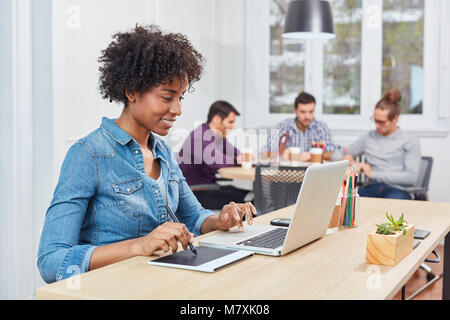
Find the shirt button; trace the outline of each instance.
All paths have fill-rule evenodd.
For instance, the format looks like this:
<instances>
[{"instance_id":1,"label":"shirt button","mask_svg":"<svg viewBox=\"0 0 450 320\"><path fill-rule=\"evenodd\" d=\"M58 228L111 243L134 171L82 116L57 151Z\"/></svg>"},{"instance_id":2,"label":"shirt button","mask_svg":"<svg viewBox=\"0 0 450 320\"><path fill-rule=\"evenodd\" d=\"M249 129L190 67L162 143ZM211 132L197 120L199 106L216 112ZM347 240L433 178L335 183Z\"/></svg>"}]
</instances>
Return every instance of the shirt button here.
<instances>
[{"instance_id":1,"label":"shirt button","mask_svg":"<svg viewBox=\"0 0 450 320\"><path fill-rule=\"evenodd\" d=\"M158 194L160 192L157 190L155 190L155 194Z\"/></svg>"},{"instance_id":2,"label":"shirt button","mask_svg":"<svg viewBox=\"0 0 450 320\"><path fill-rule=\"evenodd\" d=\"M165 215L162 215L161 218L164 219L165 217Z\"/></svg>"},{"instance_id":3,"label":"shirt button","mask_svg":"<svg viewBox=\"0 0 450 320\"><path fill-rule=\"evenodd\" d=\"M130 192L130 188L127 188L126 191L129 192Z\"/></svg>"},{"instance_id":4,"label":"shirt button","mask_svg":"<svg viewBox=\"0 0 450 320\"><path fill-rule=\"evenodd\" d=\"M137 150L134 152L137 154L140 152Z\"/></svg>"}]
</instances>

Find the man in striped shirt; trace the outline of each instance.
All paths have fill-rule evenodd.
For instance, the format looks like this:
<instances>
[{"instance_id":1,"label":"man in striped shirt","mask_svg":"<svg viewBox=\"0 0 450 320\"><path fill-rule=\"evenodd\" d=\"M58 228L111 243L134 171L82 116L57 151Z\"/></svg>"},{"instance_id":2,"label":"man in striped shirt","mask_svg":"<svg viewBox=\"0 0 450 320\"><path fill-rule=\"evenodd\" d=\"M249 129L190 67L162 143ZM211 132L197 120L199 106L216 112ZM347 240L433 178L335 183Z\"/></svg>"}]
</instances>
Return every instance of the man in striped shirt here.
<instances>
[{"instance_id":1,"label":"man in striped shirt","mask_svg":"<svg viewBox=\"0 0 450 320\"><path fill-rule=\"evenodd\" d=\"M289 159L289 147L299 147L301 150L302 161L308 161L310 158L309 150L312 148L313 144L321 144L324 148L323 158L329 161L336 147L332 140L329 128L324 122L319 121L314 118L315 104L315 97L305 92L301 92L295 100L294 111L297 117L284 120L277 124L268 137L267 146L263 148L263 152L277 153L281 148L285 149L282 153L283 159ZM287 140L280 146L280 139Z\"/></svg>"}]
</instances>

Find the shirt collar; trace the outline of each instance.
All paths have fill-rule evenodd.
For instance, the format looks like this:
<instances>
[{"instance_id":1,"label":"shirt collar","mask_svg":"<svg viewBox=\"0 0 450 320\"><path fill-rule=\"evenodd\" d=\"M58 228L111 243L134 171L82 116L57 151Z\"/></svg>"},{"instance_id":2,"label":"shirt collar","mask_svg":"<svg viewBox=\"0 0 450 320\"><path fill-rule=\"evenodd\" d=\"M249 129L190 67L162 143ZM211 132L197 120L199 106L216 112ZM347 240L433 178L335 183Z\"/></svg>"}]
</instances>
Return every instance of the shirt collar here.
<instances>
[{"instance_id":1,"label":"shirt collar","mask_svg":"<svg viewBox=\"0 0 450 320\"><path fill-rule=\"evenodd\" d=\"M126 132L115 123L116 119L109 119L105 117L103 117L101 126L111 137L112 138L120 144L125 145L130 142L133 138Z\"/></svg>"},{"instance_id":2,"label":"shirt collar","mask_svg":"<svg viewBox=\"0 0 450 320\"><path fill-rule=\"evenodd\" d=\"M297 117L295 117L291 123L291 128L299 132L301 132L299 128L297 126ZM317 126L317 122L315 118L313 118L310 124L306 129L305 132L316 127Z\"/></svg>"},{"instance_id":3,"label":"shirt collar","mask_svg":"<svg viewBox=\"0 0 450 320\"><path fill-rule=\"evenodd\" d=\"M399 126L398 126L397 130L393 133L388 135L388 136L378 134L378 133L375 129L374 131L376 135L382 138L389 139L394 139L398 137L399 134L400 136L400 130L401 130Z\"/></svg>"},{"instance_id":4,"label":"shirt collar","mask_svg":"<svg viewBox=\"0 0 450 320\"><path fill-rule=\"evenodd\" d=\"M115 122L118 119L111 119L104 117L103 116L101 126L110 136L112 138L119 143L119 144L124 145L128 144L131 140L134 140L133 137L128 134L128 133L118 126ZM149 137L149 141L151 146L152 146L153 151L155 151L156 144L157 146L159 142L158 140L154 138L153 134L151 133Z\"/></svg>"},{"instance_id":5,"label":"shirt collar","mask_svg":"<svg viewBox=\"0 0 450 320\"><path fill-rule=\"evenodd\" d=\"M116 124L115 121L118 119L109 119L103 116L101 127L107 132L109 136L123 146L127 145L131 140L135 141L132 136L131 136ZM148 141L149 141L155 159L161 158L163 161L167 161L163 146L162 145L162 141L154 137L153 133L150 133Z\"/></svg>"}]
</instances>

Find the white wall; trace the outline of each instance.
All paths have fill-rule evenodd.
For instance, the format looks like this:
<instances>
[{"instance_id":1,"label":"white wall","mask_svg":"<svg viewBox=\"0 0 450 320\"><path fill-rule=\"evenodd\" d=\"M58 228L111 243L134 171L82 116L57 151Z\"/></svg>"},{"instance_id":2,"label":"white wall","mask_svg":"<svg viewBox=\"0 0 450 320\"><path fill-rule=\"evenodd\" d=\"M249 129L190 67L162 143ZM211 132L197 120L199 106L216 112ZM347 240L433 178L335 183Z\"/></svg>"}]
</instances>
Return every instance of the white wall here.
<instances>
[{"instance_id":1,"label":"white wall","mask_svg":"<svg viewBox=\"0 0 450 320\"><path fill-rule=\"evenodd\" d=\"M74 142L100 126L102 116L113 117L119 117L122 108L118 105L102 99L98 89L99 67L98 58L111 41L113 36L116 32L129 30L137 24L148 24L150 20L150 1L135 0L123 1L98 0L94 1L84 0L66 0L62 1L53 1L54 35L54 83L56 88L55 93L55 107L58 111L57 118L59 135L64 139L64 148L58 150L59 160L64 156L67 148Z\"/></svg>"},{"instance_id":2,"label":"white wall","mask_svg":"<svg viewBox=\"0 0 450 320\"><path fill-rule=\"evenodd\" d=\"M33 234L33 241L26 245L32 246L31 265L34 269L34 278L33 286L37 287L43 284L43 282L36 267L36 260L43 218L43 215L47 209L51 200L53 192L53 146L51 142L53 135L53 107L52 100L53 96L52 77L52 70L50 67L52 63L52 56L51 52L52 42L52 29L51 0L42 0L38 2L31 0L31 7L32 19L31 23L32 51L32 67L31 71L32 89L32 115L33 119L32 130L33 142L33 182L32 196ZM35 292L30 292L28 297L33 297Z\"/></svg>"},{"instance_id":3,"label":"white wall","mask_svg":"<svg viewBox=\"0 0 450 320\"><path fill-rule=\"evenodd\" d=\"M33 56L32 41L32 3L28 0L4 1L0 2L0 41L1 45L0 56L0 138L0 176L2 182L0 186L0 284L0 299L17 298L27 299L32 298L35 284L36 242L37 233L35 229L37 219L34 215L34 198L35 164L33 155L37 141L33 134L33 108L32 65Z\"/></svg>"},{"instance_id":4,"label":"white wall","mask_svg":"<svg viewBox=\"0 0 450 320\"><path fill-rule=\"evenodd\" d=\"M238 110L243 111L244 93L244 35L243 31L245 1L239 0L220 1L202 0L187 1L169 0L159 0L109 1L68 0L54 2L54 44L55 102L59 107L57 118L64 119L64 125L59 128L64 139L64 148L58 151L60 161L68 147L75 141L98 127L102 116L116 117L120 114L122 107L102 99L98 91L98 58L102 49L106 48L115 32L127 30L137 24L155 23L168 32L180 32L188 36L192 43L206 58L205 70L201 81L194 85L195 91L186 95L183 106L183 115L176 123L173 131L180 130L190 131L199 122L204 122L210 105L217 99L226 99L236 106ZM80 28L73 28L77 21L76 12L80 14ZM171 144L176 144L176 137L166 137ZM242 125L242 116L236 124ZM174 15L174 12L183 12L182 15Z\"/></svg>"},{"instance_id":5,"label":"white wall","mask_svg":"<svg viewBox=\"0 0 450 320\"><path fill-rule=\"evenodd\" d=\"M448 135L444 137L424 137L420 138L422 151L422 155L427 156L431 156L434 158L434 162L431 176L430 185L429 200L435 202L450 202L450 159L450 136ZM449 128L450 126L450 120L449 122Z\"/></svg>"},{"instance_id":6,"label":"white wall","mask_svg":"<svg viewBox=\"0 0 450 320\"><path fill-rule=\"evenodd\" d=\"M0 176L4 182L11 182L15 180L14 172L7 167L13 156L11 153L13 143L10 139L13 130L12 121L12 111L2 107L13 103L13 88L12 84L13 76L12 56L14 54L12 50L3 50L0 54L0 83L0 117L1 121L0 132ZM15 204L6 199L14 198L14 189L3 183L0 186L0 201L1 205L0 218L2 222L8 222L8 228L1 227L0 238L1 243L10 243L14 241L14 237L11 233L11 227L13 223L7 212L16 212ZM12 12L12 1L2 1L0 4L0 42L2 45L11 45L12 41L12 15L7 13ZM6 291L15 291L14 283L10 283L10 275L13 271L8 261L11 257L8 251L2 247L0 254L0 267L2 271L0 275L0 281L1 285L0 292L0 299L5 299L10 293ZM6 223L2 223L5 227Z\"/></svg>"}]
</instances>

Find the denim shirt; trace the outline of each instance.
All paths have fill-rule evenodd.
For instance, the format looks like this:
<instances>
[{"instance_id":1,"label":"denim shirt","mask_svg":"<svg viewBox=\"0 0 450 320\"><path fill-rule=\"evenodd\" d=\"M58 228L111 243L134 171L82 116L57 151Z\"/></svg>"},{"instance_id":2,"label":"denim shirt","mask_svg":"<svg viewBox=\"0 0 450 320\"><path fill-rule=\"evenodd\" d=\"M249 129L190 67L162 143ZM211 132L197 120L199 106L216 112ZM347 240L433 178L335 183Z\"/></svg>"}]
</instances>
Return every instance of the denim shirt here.
<instances>
[{"instance_id":1,"label":"denim shirt","mask_svg":"<svg viewBox=\"0 0 450 320\"><path fill-rule=\"evenodd\" d=\"M197 236L205 219L215 213L202 207L190 189L169 147L161 140L151 135L149 140L155 159L160 159L161 173L166 191L162 193L157 182L146 174L142 152L138 143L110 119L103 118L100 128L78 141L70 148L62 165L59 180L54 192L53 199L46 214L39 247L37 264L43 280L48 283L60 280L88 271L92 253L96 247L145 236L160 225L170 220L164 206L166 202L182 223Z\"/></svg>"}]
</instances>

